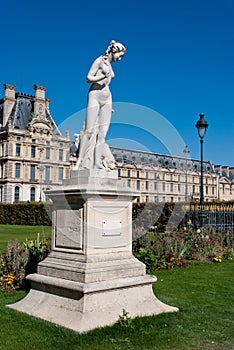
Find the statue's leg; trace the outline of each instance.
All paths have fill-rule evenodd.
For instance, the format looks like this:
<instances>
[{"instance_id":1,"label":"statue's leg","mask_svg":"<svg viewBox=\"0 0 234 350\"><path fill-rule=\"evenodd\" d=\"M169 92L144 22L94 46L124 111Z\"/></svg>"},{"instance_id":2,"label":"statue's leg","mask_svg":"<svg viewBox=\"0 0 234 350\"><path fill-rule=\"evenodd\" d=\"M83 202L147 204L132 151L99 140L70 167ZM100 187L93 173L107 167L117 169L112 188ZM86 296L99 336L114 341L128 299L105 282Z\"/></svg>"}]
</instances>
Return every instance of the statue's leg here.
<instances>
[{"instance_id":1,"label":"statue's leg","mask_svg":"<svg viewBox=\"0 0 234 350\"><path fill-rule=\"evenodd\" d=\"M81 164L82 166L82 162L88 150L90 145L89 145L91 138L94 133L96 125L96 121L98 116L99 110L99 105L96 99L92 98L89 98L88 103L86 110L86 116L85 127L83 135L81 138L80 145L79 154L77 162L75 169L78 169Z\"/></svg>"},{"instance_id":2,"label":"statue's leg","mask_svg":"<svg viewBox=\"0 0 234 350\"><path fill-rule=\"evenodd\" d=\"M110 101L100 108L99 117L99 124L98 122L99 128L97 140L97 145L100 144L105 143L105 138L110 125L112 110L112 104Z\"/></svg>"},{"instance_id":3,"label":"statue's leg","mask_svg":"<svg viewBox=\"0 0 234 350\"><path fill-rule=\"evenodd\" d=\"M95 166L98 168L107 168L107 164L105 158L106 158L105 153L105 139L110 123L112 111L112 103L108 103L106 104L100 108L99 118L98 129L97 142L95 150Z\"/></svg>"}]
</instances>

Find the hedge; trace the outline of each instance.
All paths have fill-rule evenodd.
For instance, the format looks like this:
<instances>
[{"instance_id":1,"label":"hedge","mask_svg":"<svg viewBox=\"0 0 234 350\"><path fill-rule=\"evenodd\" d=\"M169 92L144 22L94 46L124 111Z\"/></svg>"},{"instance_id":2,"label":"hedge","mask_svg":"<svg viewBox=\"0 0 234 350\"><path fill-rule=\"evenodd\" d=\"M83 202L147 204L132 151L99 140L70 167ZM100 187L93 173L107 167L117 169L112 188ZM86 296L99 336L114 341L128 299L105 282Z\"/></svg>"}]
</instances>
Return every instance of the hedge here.
<instances>
[{"instance_id":1,"label":"hedge","mask_svg":"<svg viewBox=\"0 0 234 350\"><path fill-rule=\"evenodd\" d=\"M177 216L182 209L182 204L176 203L176 210L174 210L175 206L175 203L166 202L160 202L156 203L133 203L132 220L133 218L133 227L138 228L136 227L141 227L148 231L152 227L157 227L157 232L163 232L165 231L172 213L173 213L173 221L178 222L177 227L181 220L176 220ZM173 226L173 223L170 224Z\"/></svg>"},{"instance_id":2,"label":"hedge","mask_svg":"<svg viewBox=\"0 0 234 350\"><path fill-rule=\"evenodd\" d=\"M181 203L159 202L157 203L133 203L132 220L133 218L133 227L143 227L147 230L149 230L150 226L157 226L157 232L163 232L166 230L172 230L179 225L182 218L181 215L181 211L192 210L193 206L199 205L195 203ZM33 203L28 203L0 204L0 224L36 225L51 226L51 217L52 203L41 203L35 202ZM233 209L233 202L226 202L214 203L210 202L205 204L207 207L216 205L216 211L220 208Z\"/></svg>"},{"instance_id":3,"label":"hedge","mask_svg":"<svg viewBox=\"0 0 234 350\"><path fill-rule=\"evenodd\" d=\"M24 225L36 225L51 226L51 214L52 204L35 203L24 203L4 204L0 204L0 224Z\"/></svg>"}]
</instances>

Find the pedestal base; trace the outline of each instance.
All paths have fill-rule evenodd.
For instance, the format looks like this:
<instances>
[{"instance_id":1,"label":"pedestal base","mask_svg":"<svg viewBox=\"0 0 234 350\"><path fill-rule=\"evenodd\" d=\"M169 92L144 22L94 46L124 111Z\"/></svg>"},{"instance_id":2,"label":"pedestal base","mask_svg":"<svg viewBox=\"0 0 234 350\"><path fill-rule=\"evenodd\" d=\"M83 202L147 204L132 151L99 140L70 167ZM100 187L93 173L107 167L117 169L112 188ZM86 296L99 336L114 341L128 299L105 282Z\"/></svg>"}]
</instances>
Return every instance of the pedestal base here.
<instances>
[{"instance_id":1,"label":"pedestal base","mask_svg":"<svg viewBox=\"0 0 234 350\"><path fill-rule=\"evenodd\" d=\"M27 277L32 283L32 288L27 296L22 300L8 307L65 327L80 333L86 332L96 328L114 324L119 318L124 309L128 312L130 317L155 315L165 312L174 312L179 310L175 307L171 307L163 303L156 298L152 290L152 284L157 279L153 276L147 275L138 277L117 279L110 281L106 281L90 283L82 283L36 274Z\"/></svg>"},{"instance_id":2,"label":"pedestal base","mask_svg":"<svg viewBox=\"0 0 234 350\"><path fill-rule=\"evenodd\" d=\"M53 223L52 250L49 256L38 265L38 274L33 274L27 277L31 282L31 289L28 295L21 301L9 307L68 328L80 333L100 327L114 324L125 309L132 318L139 316L154 315L164 312L171 312L178 311L177 308L166 305L158 300L153 293L152 284L157 278L145 274L145 265L132 256L132 201L138 194L134 193L119 180L116 172L108 173L103 170L92 169L72 173L72 177L60 188L51 190L47 193L53 202Z\"/></svg>"}]
</instances>

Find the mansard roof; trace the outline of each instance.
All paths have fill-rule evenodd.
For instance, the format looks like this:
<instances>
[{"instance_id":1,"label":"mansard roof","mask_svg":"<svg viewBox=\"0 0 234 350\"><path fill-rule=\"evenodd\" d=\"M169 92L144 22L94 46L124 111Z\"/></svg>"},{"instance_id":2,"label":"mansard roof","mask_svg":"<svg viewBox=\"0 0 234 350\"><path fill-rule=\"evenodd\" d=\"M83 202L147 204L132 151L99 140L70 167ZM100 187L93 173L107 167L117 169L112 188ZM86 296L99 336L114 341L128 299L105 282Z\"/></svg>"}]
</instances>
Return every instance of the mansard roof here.
<instances>
[{"instance_id":1,"label":"mansard roof","mask_svg":"<svg viewBox=\"0 0 234 350\"><path fill-rule=\"evenodd\" d=\"M224 166L220 165L216 165L214 166L216 174L218 174L221 180L226 179L231 182L234 183L234 167Z\"/></svg>"},{"instance_id":2,"label":"mansard roof","mask_svg":"<svg viewBox=\"0 0 234 350\"><path fill-rule=\"evenodd\" d=\"M199 160L169 155L166 155L148 152L142 151L124 149L113 147L111 149L116 161L118 162L137 166L135 167L144 166L149 166L164 168L171 170L176 170L174 169L183 170L196 171L200 172L201 168L201 165ZM210 161L203 161L204 171L213 174L215 174L214 168Z\"/></svg>"},{"instance_id":3,"label":"mansard roof","mask_svg":"<svg viewBox=\"0 0 234 350\"><path fill-rule=\"evenodd\" d=\"M11 125L12 128L23 130L27 130L33 118L35 117L34 112L34 108L35 96L26 93L16 92L15 95L15 102L10 115L8 119L7 125ZM51 125L52 129L52 133L61 136L61 133L52 116L51 116L48 106L45 109L45 116L47 121ZM4 103L4 99L0 99L0 124L3 125L3 115Z\"/></svg>"}]
</instances>

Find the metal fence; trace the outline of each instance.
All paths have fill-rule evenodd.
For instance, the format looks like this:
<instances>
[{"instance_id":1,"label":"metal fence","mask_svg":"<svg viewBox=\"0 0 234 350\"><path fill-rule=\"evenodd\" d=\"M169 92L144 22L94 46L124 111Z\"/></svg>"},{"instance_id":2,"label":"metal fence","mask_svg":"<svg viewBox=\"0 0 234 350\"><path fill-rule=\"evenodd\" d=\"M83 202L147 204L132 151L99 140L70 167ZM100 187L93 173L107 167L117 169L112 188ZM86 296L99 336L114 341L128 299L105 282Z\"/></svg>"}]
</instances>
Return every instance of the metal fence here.
<instances>
[{"instance_id":1,"label":"metal fence","mask_svg":"<svg viewBox=\"0 0 234 350\"><path fill-rule=\"evenodd\" d=\"M211 227L217 232L229 232L234 233L234 204L222 203L209 203L205 204L204 208L205 209L201 211L198 204L191 203L185 207L185 212L184 221L184 225L189 227L190 226L195 229L199 227L200 220L202 215L203 226Z\"/></svg>"}]
</instances>

